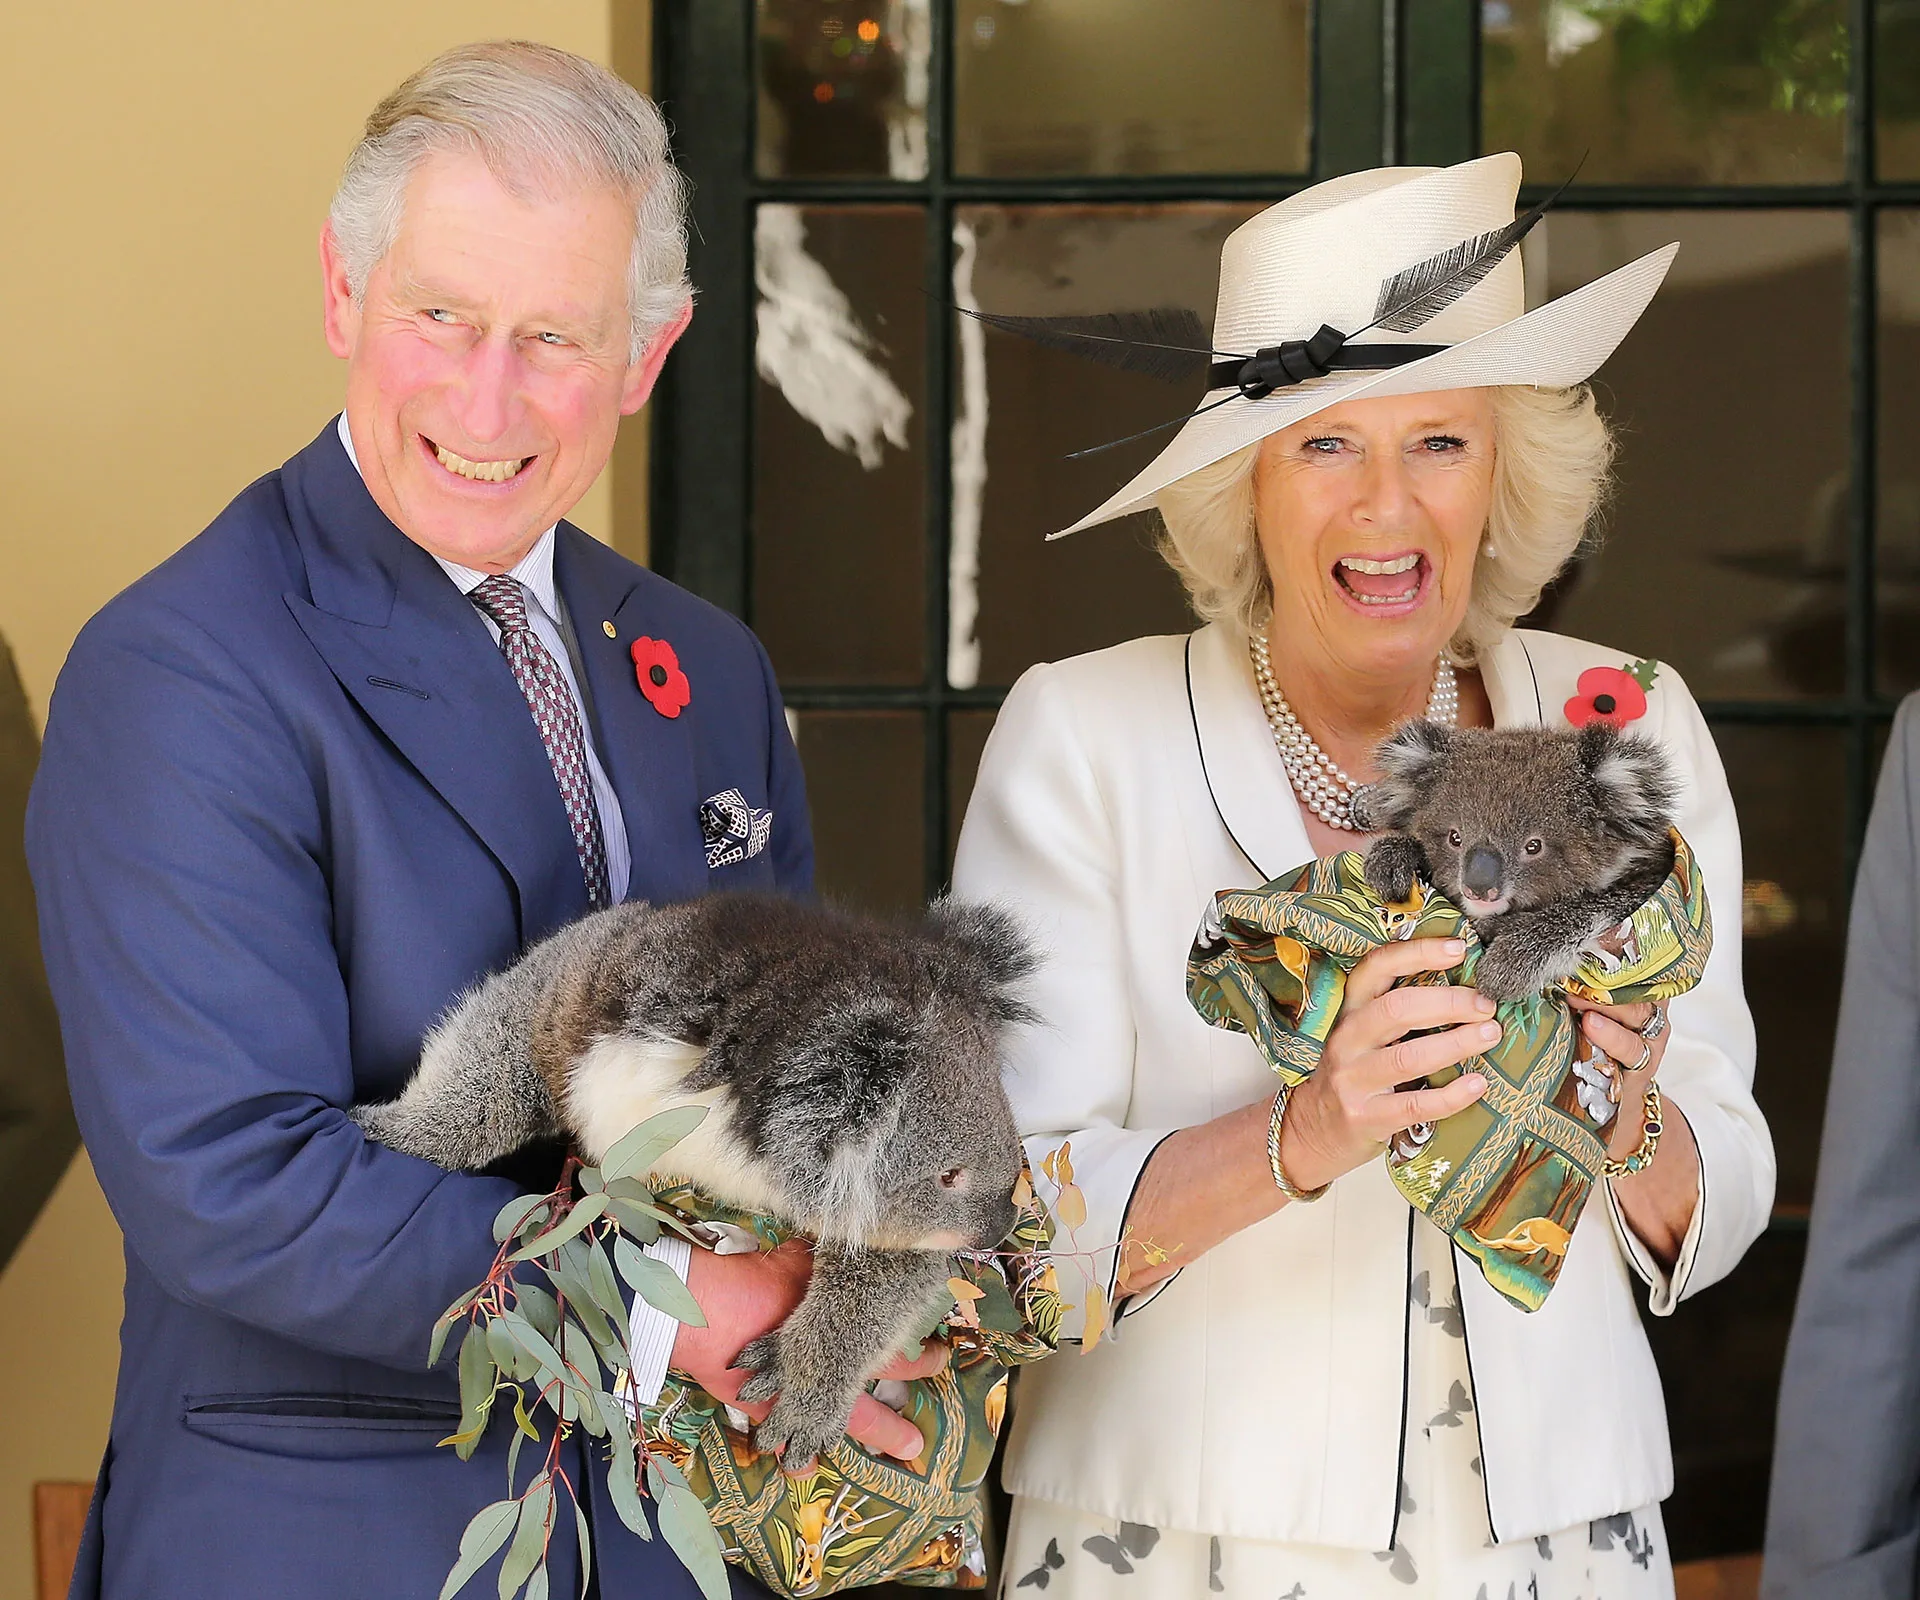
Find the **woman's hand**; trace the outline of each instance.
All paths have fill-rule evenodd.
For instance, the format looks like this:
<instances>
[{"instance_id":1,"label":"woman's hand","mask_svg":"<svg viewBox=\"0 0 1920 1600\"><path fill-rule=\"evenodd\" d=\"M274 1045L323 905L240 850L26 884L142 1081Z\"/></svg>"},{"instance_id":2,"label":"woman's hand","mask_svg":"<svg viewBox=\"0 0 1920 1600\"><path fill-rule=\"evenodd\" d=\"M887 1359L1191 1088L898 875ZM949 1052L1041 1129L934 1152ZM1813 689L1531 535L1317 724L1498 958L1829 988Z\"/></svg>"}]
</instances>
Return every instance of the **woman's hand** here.
<instances>
[{"instance_id":1,"label":"woman's hand","mask_svg":"<svg viewBox=\"0 0 1920 1600\"><path fill-rule=\"evenodd\" d=\"M1479 1099L1487 1084L1481 1073L1467 1073L1441 1088L1400 1088L1487 1051L1501 1036L1493 1002L1469 987L1412 985L1393 987L1396 980L1422 972L1447 970L1461 961L1465 946L1458 940L1421 939L1385 944L1359 961L1349 975L1340 1017L1329 1034L1316 1072L1290 1094L1282 1130L1281 1161L1290 1182L1302 1189L1315 1189L1374 1158L1394 1133L1414 1124L1441 1120Z\"/></svg>"},{"instance_id":2,"label":"woman's hand","mask_svg":"<svg viewBox=\"0 0 1920 1600\"><path fill-rule=\"evenodd\" d=\"M1609 1180L1626 1221L1663 1268L1670 1271L1677 1260L1700 1197L1700 1165L1698 1148L1683 1112L1670 1100L1665 1103L1664 1129L1655 1159L1644 1169ZM1619 1161L1637 1150L1643 1138L1645 1091L1655 1078L1672 1035L1670 1029L1652 1041L1639 1034L1654 1014L1651 1002L1606 1007L1571 996L1568 1004L1581 1015L1581 1033L1609 1060L1618 1089L1618 1109L1608 1141L1608 1156Z\"/></svg>"}]
</instances>

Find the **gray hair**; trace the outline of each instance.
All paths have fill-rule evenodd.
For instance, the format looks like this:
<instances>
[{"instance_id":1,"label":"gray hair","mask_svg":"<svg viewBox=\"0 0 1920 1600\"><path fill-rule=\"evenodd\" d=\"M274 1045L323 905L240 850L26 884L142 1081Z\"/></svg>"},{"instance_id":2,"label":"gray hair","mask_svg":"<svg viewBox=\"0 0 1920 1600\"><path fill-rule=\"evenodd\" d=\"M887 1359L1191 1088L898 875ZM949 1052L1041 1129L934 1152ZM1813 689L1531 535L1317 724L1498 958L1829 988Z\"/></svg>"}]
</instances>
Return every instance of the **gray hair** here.
<instances>
[{"instance_id":1,"label":"gray hair","mask_svg":"<svg viewBox=\"0 0 1920 1600\"><path fill-rule=\"evenodd\" d=\"M548 198L584 184L605 185L634 203L634 235L629 264L630 360L637 361L654 338L678 317L693 293L687 279L687 185L669 158L666 126L654 104L612 72L575 54L526 41L494 41L455 47L430 60L376 107L348 161L328 215L353 297L359 302L369 276L397 237L410 178L426 155L451 149L480 155L496 179L515 196Z\"/></svg>"},{"instance_id":2,"label":"gray hair","mask_svg":"<svg viewBox=\"0 0 1920 1600\"><path fill-rule=\"evenodd\" d=\"M1556 389L1509 385L1491 388L1495 447L1493 491L1486 532L1495 553L1477 558L1467 612L1449 649L1456 660L1472 663L1536 604L1542 591L1580 549L1608 488L1614 441L1586 385ZM1182 579L1196 614L1247 635L1267 625L1273 588L1255 533L1253 475L1261 444L1255 443L1162 489L1157 500L1164 526L1160 552Z\"/></svg>"}]
</instances>

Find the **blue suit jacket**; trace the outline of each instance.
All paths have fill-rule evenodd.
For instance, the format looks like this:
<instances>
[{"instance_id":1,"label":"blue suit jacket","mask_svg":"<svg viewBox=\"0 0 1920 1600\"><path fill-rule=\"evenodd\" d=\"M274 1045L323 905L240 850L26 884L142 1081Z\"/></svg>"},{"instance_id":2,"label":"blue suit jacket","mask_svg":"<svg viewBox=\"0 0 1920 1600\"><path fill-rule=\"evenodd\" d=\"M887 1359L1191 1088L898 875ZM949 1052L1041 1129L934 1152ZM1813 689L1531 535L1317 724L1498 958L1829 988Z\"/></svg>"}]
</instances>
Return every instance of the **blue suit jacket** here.
<instances>
[{"instance_id":1,"label":"blue suit jacket","mask_svg":"<svg viewBox=\"0 0 1920 1600\"><path fill-rule=\"evenodd\" d=\"M112 1434L74 1592L117 1600L436 1595L470 1515L505 1492L506 1427L493 1427L472 1464L434 1447L458 1413L450 1359L426 1369L430 1325L491 1263L490 1219L517 1187L501 1177L453 1174L367 1142L342 1108L398 1092L431 1023L466 986L586 909L580 868L556 783L520 690L475 609L373 503L330 424L310 447L245 491L202 536L109 604L82 632L58 681L28 819L29 851L76 1109L98 1176L126 1235L126 1316ZM735 885L808 890L812 864L802 779L768 661L744 625L562 524L557 535L556 583L575 625L600 755L619 795L633 860L630 897L668 902ZM570 1444L571 1477L587 1479L600 1586L607 1596L696 1594L671 1554L629 1534L610 1510L599 1453ZM698 819L700 801L731 788L775 817L763 854L710 872ZM628 646L642 634L671 642L691 682L691 705L665 719L638 691ZM579 1593L565 1512L553 1545L553 1594Z\"/></svg>"}]
</instances>

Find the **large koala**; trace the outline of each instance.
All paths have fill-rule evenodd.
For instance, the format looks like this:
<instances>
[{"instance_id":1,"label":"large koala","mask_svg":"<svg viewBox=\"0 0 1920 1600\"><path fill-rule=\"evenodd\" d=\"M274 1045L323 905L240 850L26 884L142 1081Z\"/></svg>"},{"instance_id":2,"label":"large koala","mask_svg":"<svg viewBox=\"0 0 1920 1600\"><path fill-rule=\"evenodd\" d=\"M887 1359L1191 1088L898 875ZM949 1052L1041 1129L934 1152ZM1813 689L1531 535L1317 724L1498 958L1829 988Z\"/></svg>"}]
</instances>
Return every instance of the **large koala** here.
<instances>
[{"instance_id":1,"label":"large koala","mask_svg":"<svg viewBox=\"0 0 1920 1600\"><path fill-rule=\"evenodd\" d=\"M480 1169L536 1137L565 1137L592 1163L650 1114L690 1103L711 1108L695 1132L663 1156L656 1174L689 1181L718 1203L776 1215L818 1240L809 1292L782 1328L745 1348L739 1364L755 1371L743 1398L779 1400L755 1436L796 1467L840 1439L864 1380L907 1340L951 1275L950 1251L993 1248L1010 1230L1023 1155L1000 1075L1004 1033L1031 1016L1016 991L1032 960L1011 920L986 906L938 903L919 924L892 923L770 895L726 894L661 908L632 902L594 914L556 933L465 997L427 1039L419 1068L397 1101L352 1109L371 1138L451 1169Z\"/></svg>"}]
</instances>

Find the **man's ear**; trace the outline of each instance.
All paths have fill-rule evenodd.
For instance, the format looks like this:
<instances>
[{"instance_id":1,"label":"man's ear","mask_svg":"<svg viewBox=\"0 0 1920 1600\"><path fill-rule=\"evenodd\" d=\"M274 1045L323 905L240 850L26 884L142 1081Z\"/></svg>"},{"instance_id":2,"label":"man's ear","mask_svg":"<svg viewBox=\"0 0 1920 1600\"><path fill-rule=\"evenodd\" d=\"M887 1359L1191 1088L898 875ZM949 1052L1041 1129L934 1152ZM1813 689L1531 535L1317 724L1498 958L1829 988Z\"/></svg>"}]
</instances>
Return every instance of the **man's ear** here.
<instances>
[{"instance_id":1,"label":"man's ear","mask_svg":"<svg viewBox=\"0 0 1920 1600\"><path fill-rule=\"evenodd\" d=\"M620 406L620 415L632 415L644 405L656 384L668 353L687 328L693 314L693 304L689 299L674 320L657 334L643 353L640 361L630 366L623 387Z\"/></svg>"},{"instance_id":2,"label":"man's ear","mask_svg":"<svg viewBox=\"0 0 1920 1600\"><path fill-rule=\"evenodd\" d=\"M360 311L351 294L343 255L333 234L330 221L322 225L319 240L319 251L323 275L323 325L326 341L333 354L343 359L349 357L358 336Z\"/></svg>"}]
</instances>

